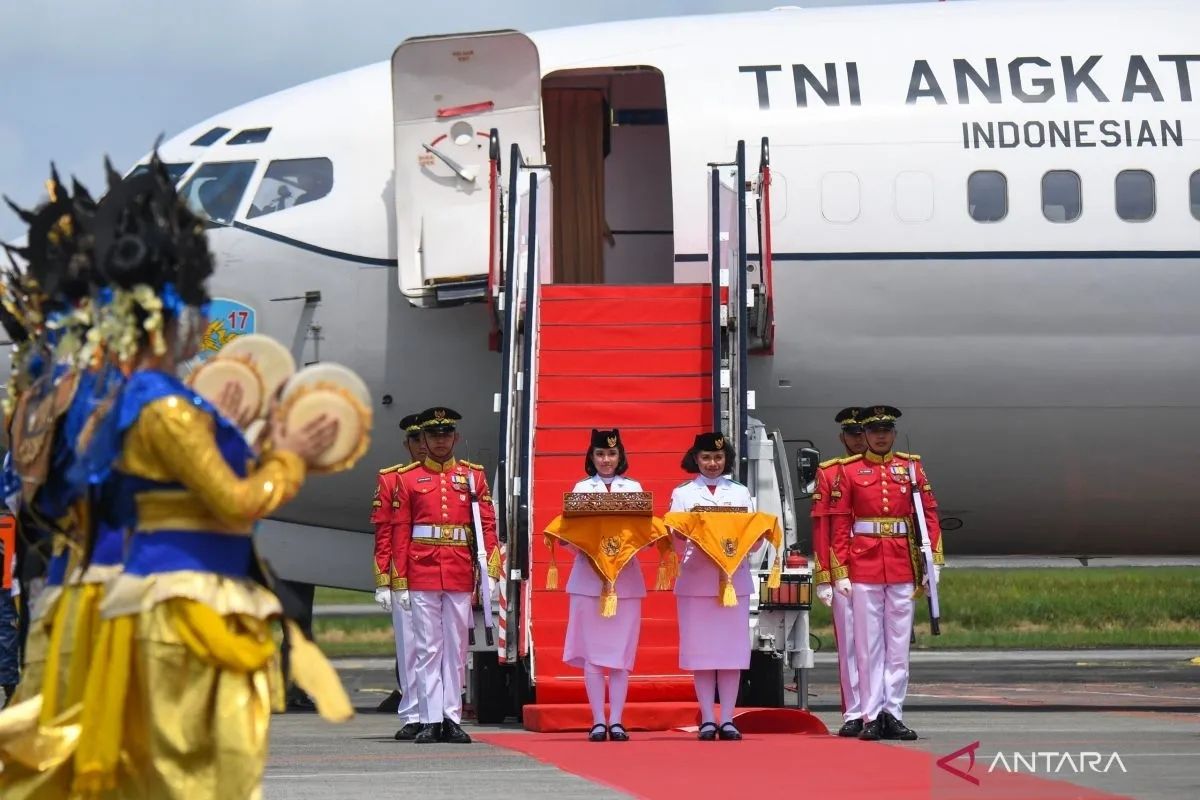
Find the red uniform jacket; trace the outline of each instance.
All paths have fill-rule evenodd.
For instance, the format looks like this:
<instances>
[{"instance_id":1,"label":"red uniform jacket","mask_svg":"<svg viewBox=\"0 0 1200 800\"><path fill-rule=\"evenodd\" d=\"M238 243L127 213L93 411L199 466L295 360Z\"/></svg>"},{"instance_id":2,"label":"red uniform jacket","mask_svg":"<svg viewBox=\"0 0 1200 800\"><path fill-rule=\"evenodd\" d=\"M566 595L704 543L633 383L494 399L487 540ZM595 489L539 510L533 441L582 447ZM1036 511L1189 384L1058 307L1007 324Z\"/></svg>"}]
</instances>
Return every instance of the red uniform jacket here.
<instances>
[{"instance_id":1,"label":"red uniform jacket","mask_svg":"<svg viewBox=\"0 0 1200 800\"><path fill-rule=\"evenodd\" d=\"M943 563L941 534L936 501L918 456L897 452L880 457L871 453L842 460L841 497L831 503L829 510L832 530L832 546L837 565L830 568L833 580L849 576L852 583L883 584L913 583L916 551L910 548L910 536L914 543L918 541L909 468L910 461L916 464L917 480L923 496L926 520L936 563ZM856 522L875 527L873 532L853 532ZM910 533L900 532L901 523Z\"/></svg>"},{"instance_id":2,"label":"red uniform jacket","mask_svg":"<svg viewBox=\"0 0 1200 800\"><path fill-rule=\"evenodd\" d=\"M427 459L398 470L395 506L392 525L392 559L397 577L394 584L398 589L465 592L475 589L472 554L474 535L467 474L473 473L480 504L480 512L489 573L493 578L500 578L500 560L495 517L488 486L482 466L463 461L451 461L441 465Z\"/></svg>"},{"instance_id":3,"label":"red uniform jacket","mask_svg":"<svg viewBox=\"0 0 1200 800\"><path fill-rule=\"evenodd\" d=\"M375 528L374 551L374 568L375 584L377 588L388 586L395 590L396 575L392 562L392 524L396 503L395 489L398 484L398 472L404 465L399 464L380 470L372 506L371 521Z\"/></svg>"},{"instance_id":4,"label":"red uniform jacket","mask_svg":"<svg viewBox=\"0 0 1200 800\"><path fill-rule=\"evenodd\" d=\"M832 553L832 519L830 515L831 505L842 497L841 484L844 479L841 465L845 459L832 459L821 463L817 473L816 490L812 496L811 511L811 519L813 542L813 583L817 585L831 582L831 569L838 564Z\"/></svg>"}]
</instances>

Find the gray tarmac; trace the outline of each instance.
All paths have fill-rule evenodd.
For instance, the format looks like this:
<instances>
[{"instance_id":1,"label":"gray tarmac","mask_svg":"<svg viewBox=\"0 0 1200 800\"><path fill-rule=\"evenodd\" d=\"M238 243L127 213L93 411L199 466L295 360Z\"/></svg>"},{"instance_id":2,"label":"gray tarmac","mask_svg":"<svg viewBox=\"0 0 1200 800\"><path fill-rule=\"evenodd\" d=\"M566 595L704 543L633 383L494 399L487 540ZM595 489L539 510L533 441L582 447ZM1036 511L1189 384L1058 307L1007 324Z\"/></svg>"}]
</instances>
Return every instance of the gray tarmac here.
<instances>
[{"instance_id":1,"label":"gray tarmac","mask_svg":"<svg viewBox=\"0 0 1200 800\"><path fill-rule=\"evenodd\" d=\"M1168 800L1200 797L1200 663L1198 650L1023 651L942 653L916 652L904 720L922 735L915 743L879 743L880 747L916 747L940 757L977 742L975 774L985 781L998 753L1015 765L1018 752L1028 761L1034 754L1098 752L1109 766L1107 772L1079 771L1055 756L1056 775L1041 754L1036 775L1124 796ZM315 714L289 713L272 718L271 751L263 792L269 800L288 798L428 798L486 793L491 798L525 797L602 798L623 796L612 790L517 753L487 744L419 746L395 741L396 718L372 710L390 690L391 661L380 659L343 659L336 664L360 714L342 727L324 723ZM810 707L832 730L840 726L835 666L829 654L820 654L808 686ZM953 775L938 773L936 799L962 789ZM522 731L514 721L504 726L465 726L469 732ZM881 786L880 798L904 800ZM1117 752L1120 766L1110 759Z\"/></svg>"}]
</instances>

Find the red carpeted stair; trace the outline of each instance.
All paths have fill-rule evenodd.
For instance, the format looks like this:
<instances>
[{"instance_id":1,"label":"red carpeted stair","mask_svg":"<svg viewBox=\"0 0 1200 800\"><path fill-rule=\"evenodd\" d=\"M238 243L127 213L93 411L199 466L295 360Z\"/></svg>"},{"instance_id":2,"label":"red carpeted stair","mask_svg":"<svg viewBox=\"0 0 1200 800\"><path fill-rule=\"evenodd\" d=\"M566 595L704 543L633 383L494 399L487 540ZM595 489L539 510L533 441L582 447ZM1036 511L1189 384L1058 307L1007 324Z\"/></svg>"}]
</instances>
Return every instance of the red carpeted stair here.
<instances>
[{"instance_id":1,"label":"red carpeted stair","mask_svg":"<svg viewBox=\"0 0 1200 800\"><path fill-rule=\"evenodd\" d=\"M620 428L630 461L629 475L654 494L656 513L665 513L672 490L686 477L678 463L697 433L712 426L711 303L708 285L545 285L542 290L533 475L534 530L539 533L561 509L562 495L584 476L584 457L592 428ZM642 606L643 622L624 720L629 729L663 729L694 722L696 710L691 674L679 671L674 593L654 591L658 555L651 550L640 555L649 593ZM581 672L561 663L569 600L564 590L544 590L549 553L535 533L533 548L532 640L535 654L536 704L524 708L525 727L543 731L587 729L591 724ZM571 555L559 552L560 587L565 587L569 574Z\"/></svg>"}]
</instances>

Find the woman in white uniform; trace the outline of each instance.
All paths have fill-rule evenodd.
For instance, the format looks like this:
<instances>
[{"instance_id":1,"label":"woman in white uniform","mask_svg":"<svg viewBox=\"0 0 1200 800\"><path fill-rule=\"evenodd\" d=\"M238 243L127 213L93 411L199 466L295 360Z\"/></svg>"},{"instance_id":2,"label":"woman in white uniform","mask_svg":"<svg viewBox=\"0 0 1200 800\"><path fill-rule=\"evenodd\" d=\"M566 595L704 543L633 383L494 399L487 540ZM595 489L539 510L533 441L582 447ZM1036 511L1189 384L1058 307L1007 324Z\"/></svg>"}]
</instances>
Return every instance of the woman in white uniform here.
<instances>
[{"instance_id":1,"label":"woman in white uniform","mask_svg":"<svg viewBox=\"0 0 1200 800\"><path fill-rule=\"evenodd\" d=\"M722 574L714 562L693 542L676 536L675 545L680 557L679 573L675 587L678 609L680 669L692 671L702 720L698 735L699 740L738 740L743 738L732 722L742 669L748 669L750 660L749 599L753 586L748 558L742 561L731 581L738 601L735 606L722 606L720 595ZM699 506L744 507L753 513L756 504L747 487L728 477L737 462L733 448L720 432L699 434L683 459L682 468L697 477L678 486L672 493L670 511L687 512ZM714 721L713 706L719 692L720 722Z\"/></svg>"},{"instance_id":2,"label":"woman in white uniform","mask_svg":"<svg viewBox=\"0 0 1200 800\"><path fill-rule=\"evenodd\" d=\"M633 559L619 574L614 586L618 602L615 616L602 617L600 605L603 583L582 551L577 550L566 590L571 596L563 659L566 664L583 669L585 685L594 723L588 737L590 741L627 741L629 737L621 722L628 686L629 675L634 663L641 623L641 600L647 593L638 559ZM589 448L585 456L585 470L590 477L578 482L572 491L577 493L642 492L639 482L623 476L628 467L625 449L618 430L593 430ZM606 671L608 676L608 695L610 710L607 725L604 712Z\"/></svg>"}]
</instances>

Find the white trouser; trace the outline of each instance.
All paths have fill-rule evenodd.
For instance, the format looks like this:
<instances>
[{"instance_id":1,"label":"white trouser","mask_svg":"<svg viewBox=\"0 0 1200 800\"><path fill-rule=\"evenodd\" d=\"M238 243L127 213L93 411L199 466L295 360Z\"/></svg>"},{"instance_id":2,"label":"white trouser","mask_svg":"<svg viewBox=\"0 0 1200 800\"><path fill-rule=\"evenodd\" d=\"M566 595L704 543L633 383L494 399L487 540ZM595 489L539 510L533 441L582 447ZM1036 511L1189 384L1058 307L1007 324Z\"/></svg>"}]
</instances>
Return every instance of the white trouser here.
<instances>
[{"instance_id":1,"label":"white trouser","mask_svg":"<svg viewBox=\"0 0 1200 800\"><path fill-rule=\"evenodd\" d=\"M416 678L416 649L413 637L412 620L412 612L403 610L399 601L399 592L393 592L392 612L397 666L397 682L403 696L397 712L403 724L419 722L419 710L418 701L422 694L418 688Z\"/></svg>"},{"instance_id":2,"label":"white trouser","mask_svg":"<svg viewBox=\"0 0 1200 800\"><path fill-rule=\"evenodd\" d=\"M856 639L853 622L854 618L852 600L835 591L833 596L832 607L834 628L837 643L839 674L844 721L860 719L862 715L861 693L859 684L858 655L856 651Z\"/></svg>"},{"instance_id":3,"label":"white trouser","mask_svg":"<svg viewBox=\"0 0 1200 800\"><path fill-rule=\"evenodd\" d=\"M909 648L914 609L911 584L875 584L855 583L852 590L854 630L862 717L867 721L874 721L882 711L887 711L897 719L902 719L902 707L907 692Z\"/></svg>"},{"instance_id":4,"label":"white trouser","mask_svg":"<svg viewBox=\"0 0 1200 800\"><path fill-rule=\"evenodd\" d=\"M421 723L440 723L445 719L461 723L461 694L464 684L469 622L471 618L471 592L410 591L411 609L415 649L415 672L418 691L419 714Z\"/></svg>"}]
</instances>

